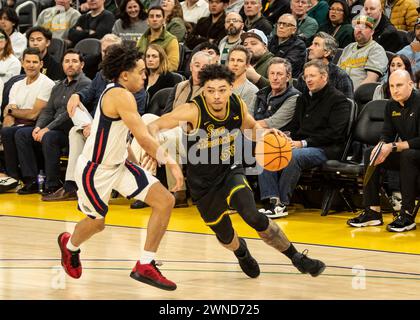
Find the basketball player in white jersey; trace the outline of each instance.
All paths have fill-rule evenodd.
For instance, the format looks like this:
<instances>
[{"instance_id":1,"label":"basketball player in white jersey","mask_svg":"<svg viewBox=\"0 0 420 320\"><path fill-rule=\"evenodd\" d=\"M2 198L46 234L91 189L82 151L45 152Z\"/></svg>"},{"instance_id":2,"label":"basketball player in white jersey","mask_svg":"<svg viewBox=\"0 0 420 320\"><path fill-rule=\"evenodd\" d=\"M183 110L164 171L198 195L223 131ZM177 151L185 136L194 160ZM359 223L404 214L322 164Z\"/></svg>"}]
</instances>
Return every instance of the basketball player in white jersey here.
<instances>
[{"instance_id":1,"label":"basketball player in white jersey","mask_svg":"<svg viewBox=\"0 0 420 320\"><path fill-rule=\"evenodd\" d=\"M97 233L104 229L110 195L113 189L126 197L144 201L153 209L149 220L146 240L143 251L130 276L134 279L165 290L176 290L176 284L163 276L157 268L154 259L161 240L166 230L174 203L174 198L168 190L163 187L161 183L147 171L127 159L129 130L149 156L169 167L177 182L173 191L179 190L183 182L183 175L181 169L167 153L158 152L159 144L149 133L137 110L136 102L132 93L137 92L143 87L145 76L145 65L133 42L125 42L120 45L112 45L102 63L102 67L105 77L111 82L104 91L98 103L90 135L78 160L75 172L76 181L78 188L79 209L88 216L77 224L73 234L65 232L59 235L58 241L62 256L61 262L67 274L74 278L79 278L83 272L79 257L81 244Z\"/></svg>"}]
</instances>

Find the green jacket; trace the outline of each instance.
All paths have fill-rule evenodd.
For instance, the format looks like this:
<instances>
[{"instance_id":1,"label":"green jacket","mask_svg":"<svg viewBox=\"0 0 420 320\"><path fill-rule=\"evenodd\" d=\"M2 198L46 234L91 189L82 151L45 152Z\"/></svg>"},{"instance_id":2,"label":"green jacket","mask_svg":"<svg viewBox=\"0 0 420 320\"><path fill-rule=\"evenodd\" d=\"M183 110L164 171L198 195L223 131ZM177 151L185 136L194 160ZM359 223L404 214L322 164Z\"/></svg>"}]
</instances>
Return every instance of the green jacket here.
<instances>
[{"instance_id":1,"label":"green jacket","mask_svg":"<svg viewBox=\"0 0 420 320\"><path fill-rule=\"evenodd\" d=\"M270 61L274 56L274 54L267 50L267 51L254 66L254 70L255 69L257 73L261 75L261 77L255 85L260 89L269 85L269 82L267 78L267 73L268 65Z\"/></svg>"},{"instance_id":2,"label":"green jacket","mask_svg":"<svg viewBox=\"0 0 420 320\"><path fill-rule=\"evenodd\" d=\"M164 26L161 34L158 38L153 41L149 43L148 37L150 36L151 32L150 28L148 28L138 41L137 44L137 48L138 48L140 52L145 53L147 46L151 43L157 44L158 45L165 49L170 42L174 39L176 39L176 37L167 31L166 30Z\"/></svg>"}]
</instances>

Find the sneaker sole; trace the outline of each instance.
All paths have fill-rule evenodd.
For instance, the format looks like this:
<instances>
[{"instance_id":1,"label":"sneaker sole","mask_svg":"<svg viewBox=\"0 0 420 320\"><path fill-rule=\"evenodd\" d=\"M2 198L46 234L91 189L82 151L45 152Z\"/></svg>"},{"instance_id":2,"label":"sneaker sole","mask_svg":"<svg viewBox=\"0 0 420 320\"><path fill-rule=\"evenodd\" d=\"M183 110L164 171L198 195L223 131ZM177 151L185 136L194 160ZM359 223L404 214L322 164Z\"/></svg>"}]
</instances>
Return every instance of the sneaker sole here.
<instances>
[{"instance_id":1,"label":"sneaker sole","mask_svg":"<svg viewBox=\"0 0 420 320\"><path fill-rule=\"evenodd\" d=\"M147 278L140 276L136 273L135 272L131 272L130 275L131 278L140 282L165 290L170 291L174 291L177 287L176 285L170 287L156 282Z\"/></svg>"},{"instance_id":2,"label":"sneaker sole","mask_svg":"<svg viewBox=\"0 0 420 320\"><path fill-rule=\"evenodd\" d=\"M354 227L361 227L374 226L378 226L383 225L383 221L379 220L372 220L367 222L361 223L359 223L347 222L348 225Z\"/></svg>"},{"instance_id":3,"label":"sneaker sole","mask_svg":"<svg viewBox=\"0 0 420 320\"><path fill-rule=\"evenodd\" d=\"M61 264L67 275L71 277L71 278L78 279L79 279L81 275L81 273L79 277L75 277L68 273L62 260L63 255L64 255L60 240L63 234L66 234L64 233L66 232L62 233L58 236L57 240L61 253Z\"/></svg>"},{"instance_id":4,"label":"sneaker sole","mask_svg":"<svg viewBox=\"0 0 420 320\"><path fill-rule=\"evenodd\" d=\"M416 228L416 223L414 223L408 226L406 226L402 228L389 227L389 224L387 227L387 231L392 232L403 232L413 230L417 229Z\"/></svg>"},{"instance_id":5,"label":"sneaker sole","mask_svg":"<svg viewBox=\"0 0 420 320\"><path fill-rule=\"evenodd\" d=\"M284 213L270 214L264 213L268 218L277 219L275 218L280 218L288 216L288 212L282 212Z\"/></svg>"},{"instance_id":6,"label":"sneaker sole","mask_svg":"<svg viewBox=\"0 0 420 320\"><path fill-rule=\"evenodd\" d=\"M322 261L321 263L322 265L320 269L315 273L311 273L309 274L313 277L316 277L320 275L326 268L326 266Z\"/></svg>"}]
</instances>

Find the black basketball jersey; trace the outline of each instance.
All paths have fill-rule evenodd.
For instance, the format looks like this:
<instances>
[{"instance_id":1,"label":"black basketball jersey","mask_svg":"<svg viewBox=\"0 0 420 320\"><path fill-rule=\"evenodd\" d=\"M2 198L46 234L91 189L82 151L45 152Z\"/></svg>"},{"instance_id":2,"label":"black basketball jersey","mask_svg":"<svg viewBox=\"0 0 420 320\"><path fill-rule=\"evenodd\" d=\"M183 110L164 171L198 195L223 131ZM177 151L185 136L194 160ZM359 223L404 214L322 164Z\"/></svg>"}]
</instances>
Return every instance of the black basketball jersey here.
<instances>
[{"instance_id":1,"label":"black basketball jersey","mask_svg":"<svg viewBox=\"0 0 420 320\"><path fill-rule=\"evenodd\" d=\"M197 126L193 131L186 135L187 147L187 179L193 199L199 199L206 194L209 189L216 186L221 183L226 175L232 170L242 170L242 133L240 129L243 121L243 101L236 94L232 94L229 99L227 105L226 115L224 119L218 119L212 115L203 95L198 96L191 101L196 104L199 109L199 118Z\"/></svg>"}]
</instances>

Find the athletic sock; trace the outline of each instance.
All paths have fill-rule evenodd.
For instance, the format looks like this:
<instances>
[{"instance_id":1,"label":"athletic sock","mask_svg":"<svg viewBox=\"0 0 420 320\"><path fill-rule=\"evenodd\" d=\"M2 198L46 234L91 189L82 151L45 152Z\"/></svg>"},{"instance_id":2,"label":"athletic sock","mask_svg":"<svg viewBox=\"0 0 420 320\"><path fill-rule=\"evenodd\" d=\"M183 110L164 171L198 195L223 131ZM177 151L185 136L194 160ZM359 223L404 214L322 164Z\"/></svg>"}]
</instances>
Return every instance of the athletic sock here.
<instances>
[{"instance_id":1,"label":"athletic sock","mask_svg":"<svg viewBox=\"0 0 420 320\"><path fill-rule=\"evenodd\" d=\"M81 247L77 247L72 244L71 239L72 238L70 238L66 245L67 249L73 252L77 252L80 248Z\"/></svg>"},{"instance_id":2,"label":"athletic sock","mask_svg":"<svg viewBox=\"0 0 420 320\"><path fill-rule=\"evenodd\" d=\"M143 264L150 264L153 259L154 261L156 254L155 252L152 252L144 250L143 251L140 257L140 263Z\"/></svg>"},{"instance_id":3,"label":"athletic sock","mask_svg":"<svg viewBox=\"0 0 420 320\"><path fill-rule=\"evenodd\" d=\"M292 243L291 243L289 247L289 248L282 252L285 255L291 260L293 256L297 253L298 253L296 249Z\"/></svg>"}]
</instances>

